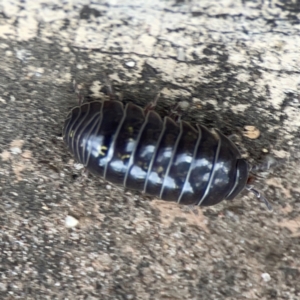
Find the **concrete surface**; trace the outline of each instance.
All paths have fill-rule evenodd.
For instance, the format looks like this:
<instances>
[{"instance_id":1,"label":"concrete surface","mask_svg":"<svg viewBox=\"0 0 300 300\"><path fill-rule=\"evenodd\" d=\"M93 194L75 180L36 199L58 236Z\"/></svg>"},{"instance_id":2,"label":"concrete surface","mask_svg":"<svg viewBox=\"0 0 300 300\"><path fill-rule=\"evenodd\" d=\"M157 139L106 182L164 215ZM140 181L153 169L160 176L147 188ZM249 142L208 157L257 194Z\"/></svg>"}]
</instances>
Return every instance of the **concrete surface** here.
<instances>
[{"instance_id":1,"label":"concrete surface","mask_svg":"<svg viewBox=\"0 0 300 300\"><path fill-rule=\"evenodd\" d=\"M255 1L161 1L112 1L34 1L1 0L0 5L0 156L0 252L0 299L265 299L300 299L300 203L299 138L300 116L300 1ZM124 190L91 176L85 181L81 180L81 168L66 151L61 139L61 129L68 110L77 103L70 84L75 77L87 99L104 97L104 71L111 77L116 94L143 106L161 92L158 110L163 116L176 102L180 104L184 120L203 123L211 128L220 128L226 135L235 134L235 141L252 163L259 163L269 153L281 163L277 168L258 177L255 186L264 192L275 210L271 213L250 194L244 193L232 202L194 211Z\"/></svg>"}]
</instances>

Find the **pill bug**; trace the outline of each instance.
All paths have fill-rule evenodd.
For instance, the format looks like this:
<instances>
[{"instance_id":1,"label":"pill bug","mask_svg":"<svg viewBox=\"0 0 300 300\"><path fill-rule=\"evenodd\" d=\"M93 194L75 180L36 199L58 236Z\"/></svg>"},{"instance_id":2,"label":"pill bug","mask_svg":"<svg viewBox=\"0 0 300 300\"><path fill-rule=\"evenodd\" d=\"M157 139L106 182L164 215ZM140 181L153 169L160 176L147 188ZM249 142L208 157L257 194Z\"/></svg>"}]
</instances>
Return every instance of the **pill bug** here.
<instances>
[{"instance_id":1,"label":"pill bug","mask_svg":"<svg viewBox=\"0 0 300 300\"><path fill-rule=\"evenodd\" d=\"M242 158L240 152L233 142L218 130L210 131L205 126L198 124L194 126L187 122L181 120L177 122L169 116L162 118L149 106L144 109L130 102L125 105L120 101L111 99L100 101L84 102L73 108L68 114L63 127L63 140L77 161L84 165L88 171L97 175L112 183L169 201L173 201L185 205L212 206L224 200L233 200L242 190L247 189L253 193L270 208L269 203L260 193L247 183L249 178L250 168L246 160Z\"/></svg>"}]
</instances>

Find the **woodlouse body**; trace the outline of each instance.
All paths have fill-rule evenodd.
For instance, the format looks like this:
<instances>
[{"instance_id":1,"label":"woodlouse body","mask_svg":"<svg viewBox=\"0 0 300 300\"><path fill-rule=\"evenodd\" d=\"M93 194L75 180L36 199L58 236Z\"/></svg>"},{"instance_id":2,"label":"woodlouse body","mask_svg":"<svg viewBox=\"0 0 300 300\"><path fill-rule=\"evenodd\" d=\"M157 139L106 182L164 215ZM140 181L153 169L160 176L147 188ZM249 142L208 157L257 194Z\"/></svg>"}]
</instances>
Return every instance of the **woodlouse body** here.
<instances>
[{"instance_id":1,"label":"woodlouse body","mask_svg":"<svg viewBox=\"0 0 300 300\"><path fill-rule=\"evenodd\" d=\"M145 110L129 102L125 107L121 101L108 100L88 102L74 108L68 115L63 128L63 135L64 141L78 162L82 163L90 171L113 183L118 184L130 189L138 190L166 201L173 201L183 204L194 204L204 206L214 205L225 199L230 201L235 197L245 188L249 173L247 162L241 156L237 148L228 138L218 131L213 132L201 125L194 127L184 121L176 122L168 116L163 119L153 110Z\"/></svg>"}]
</instances>

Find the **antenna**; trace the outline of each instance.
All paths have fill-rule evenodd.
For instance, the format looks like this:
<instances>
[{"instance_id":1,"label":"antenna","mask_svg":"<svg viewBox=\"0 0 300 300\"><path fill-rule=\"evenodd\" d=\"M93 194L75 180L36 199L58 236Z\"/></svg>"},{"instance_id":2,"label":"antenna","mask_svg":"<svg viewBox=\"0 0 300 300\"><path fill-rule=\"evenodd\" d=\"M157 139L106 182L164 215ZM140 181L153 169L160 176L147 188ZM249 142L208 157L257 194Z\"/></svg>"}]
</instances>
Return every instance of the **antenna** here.
<instances>
[{"instance_id":1,"label":"antenna","mask_svg":"<svg viewBox=\"0 0 300 300\"><path fill-rule=\"evenodd\" d=\"M255 189L254 188L252 185L246 185L246 189L251 192L255 195L257 199L265 204L269 211L273 211L273 209L270 203L269 202L261 192Z\"/></svg>"}]
</instances>

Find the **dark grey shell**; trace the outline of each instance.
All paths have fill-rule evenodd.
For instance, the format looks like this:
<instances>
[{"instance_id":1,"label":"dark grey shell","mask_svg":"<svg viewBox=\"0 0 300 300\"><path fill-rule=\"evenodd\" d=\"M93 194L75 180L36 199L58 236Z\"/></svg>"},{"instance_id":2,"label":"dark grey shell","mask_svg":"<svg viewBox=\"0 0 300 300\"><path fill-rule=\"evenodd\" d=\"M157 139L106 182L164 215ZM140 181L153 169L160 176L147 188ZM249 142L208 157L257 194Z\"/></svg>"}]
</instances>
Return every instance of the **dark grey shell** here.
<instances>
[{"instance_id":1,"label":"dark grey shell","mask_svg":"<svg viewBox=\"0 0 300 300\"><path fill-rule=\"evenodd\" d=\"M76 160L84 165L90 171L113 183L157 197L167 201L173 201L183 204L194 204L204 206L214 205L225 199L230 201L244 189L247 182L249 172L247 163L241 156L237 148L228 138L218 131L210 131L200 124L195 127L184 121L176 122L167 116L163 119L153 110L146 111L130 102L124 107L123 103L118 101L93 101L73 108L66 119L63 130L63 139Z\"/></svg>"}]
</instances>

